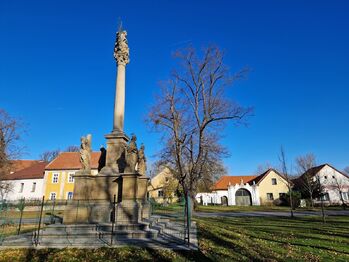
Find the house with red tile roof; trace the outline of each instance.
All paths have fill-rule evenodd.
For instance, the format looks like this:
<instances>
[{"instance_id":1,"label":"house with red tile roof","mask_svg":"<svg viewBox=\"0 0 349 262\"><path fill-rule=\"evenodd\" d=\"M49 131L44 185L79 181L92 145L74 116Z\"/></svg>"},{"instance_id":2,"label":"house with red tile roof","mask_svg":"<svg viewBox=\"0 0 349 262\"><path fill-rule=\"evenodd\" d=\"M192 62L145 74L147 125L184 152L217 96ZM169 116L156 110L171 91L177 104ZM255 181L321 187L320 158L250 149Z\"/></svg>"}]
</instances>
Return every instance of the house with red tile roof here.
<instances>
[{"instance_id":1,"label":"house with red tile roof","mask_svg":"<svg viewBox=\"0 0 349 262\"><path fill-rule=\"evenodd\" d=\"M73 198L74 186L74 174L81 169L80 156L80 152L62 152L52 161L47 165L45 169L44 182L44 188L43 192L46 199L51 200L56 199L65 200ZM96 175L98 173L98 169L101 153L99 152L91 152L91 169L92 175Z\"/></svg>"},{"instance_id":2,"label":"house with red tile roof","mask_svg":"<svg viewBox=\"0 0 349 262\"><path fill-rule=\"evenodd\" d=\"M47 162L40 161L36 160L16 160L14 165L14 171L7 175L3 177L1 181L0 196L1 200L18 200L24 198L28 200L41 199L43 194L44 178L45 169Z\"/></svg>"},{"instance_id":3,"label":"house with red tile roof","mask_svg":"<svg viewBox=\"0 0 349 262\"><path fill-rule=\"evenodd\" d=\"M196 197L197 201L207 205L208 204L235 205L241 206L256 205L261 205L272 204L274 200L284 196L288 191L287 182L283 176L279 172L274 169L270 169L257 176L223 176L217 181L213 187L212 192L208 193L199 193Z\"/></svg>"}]
</instances>

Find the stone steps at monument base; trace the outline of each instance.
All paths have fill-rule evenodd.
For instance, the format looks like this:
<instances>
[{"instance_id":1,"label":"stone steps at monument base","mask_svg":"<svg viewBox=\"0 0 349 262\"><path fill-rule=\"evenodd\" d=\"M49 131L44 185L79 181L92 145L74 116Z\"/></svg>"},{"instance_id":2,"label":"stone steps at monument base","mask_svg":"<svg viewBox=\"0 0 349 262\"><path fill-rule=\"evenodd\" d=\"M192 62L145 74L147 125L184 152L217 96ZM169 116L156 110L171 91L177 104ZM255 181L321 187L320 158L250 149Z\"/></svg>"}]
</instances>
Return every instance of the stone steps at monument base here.
<instances>
[{"instance_id":1,"label":"stone steps at monument base","mask_svg":"<svg viewBox=\"0 0 349 262\"><path fill-rule=\"evenodd\" d=\"M159 232L156 230L150 229L148 230L131 230L119 231L115 231L113 234L113 239L117 240L120 239L132 239L145 238L149 238L153 239L157 238ZM110 239L111 235L111 233L112 232L106 231L104 232L100 232L103 239Z\"/></svg>"},{"instance_id":2,"label":"stone steps at monument base","mask_svg":"<svg viewBox=\"0 0 349 262\"><path fill-rule=\"evenodd\" d=\"M145 223L141 222L140 223L134 224L118 225L114 225L114 231L125 230L149 230L149 223ZM105 231L112 231L112 224L110 223L106 224L99 224L98 226L98 230Z\"/></svg>"}]
</instances>

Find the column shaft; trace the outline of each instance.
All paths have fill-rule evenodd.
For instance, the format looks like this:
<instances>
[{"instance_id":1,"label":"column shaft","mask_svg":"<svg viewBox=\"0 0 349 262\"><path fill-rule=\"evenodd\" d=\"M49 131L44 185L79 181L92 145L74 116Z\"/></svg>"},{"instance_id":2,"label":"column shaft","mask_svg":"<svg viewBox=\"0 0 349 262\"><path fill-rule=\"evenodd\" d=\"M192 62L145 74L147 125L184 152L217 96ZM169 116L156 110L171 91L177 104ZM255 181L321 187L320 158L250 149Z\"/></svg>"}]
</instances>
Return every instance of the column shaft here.
<instances>
[{"instance_id":1,"label":"column shaft","mask_svg":"<svg viewBox=\"0 0 349 262\"><path fill-rule=\"evenodd\" d=\"M116 88L115 97L114 112L114 116L113 131L123 133L124 126L124 122L125 100L125 65L120 63L119 63L117 67L117 73Z\"/></svg>"}]
</instances>

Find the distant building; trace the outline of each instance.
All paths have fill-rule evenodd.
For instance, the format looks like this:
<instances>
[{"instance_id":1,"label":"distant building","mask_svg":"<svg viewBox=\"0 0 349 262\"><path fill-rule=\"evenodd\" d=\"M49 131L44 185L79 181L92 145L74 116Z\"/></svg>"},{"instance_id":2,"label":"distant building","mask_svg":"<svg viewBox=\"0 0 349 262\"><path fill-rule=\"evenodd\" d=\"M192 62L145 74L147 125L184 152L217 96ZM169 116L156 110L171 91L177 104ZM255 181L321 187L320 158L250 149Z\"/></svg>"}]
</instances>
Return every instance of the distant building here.
<instances>
[{"instance_id":1,"label":"distant building","mask_svg":"<svg viewBox=\"0 0 349 262\"><path fill-rule=\"evenodd\" d=\"M73 198L74 186L74 174L81 169L80 156L80 152L62 152L51 162L47 165L45 169L44 184L44 191L45 199L53 200L54 199L65 200ZM91 169L92 175L96 175L98 172L98 162L100 158L100 152L91 152Z\"/></svg>"},{"instance_id":2,"label":"distant building","mask_svg":"<svg viewBox=\"0 0 349 262\"><path fill-rule=\"evenodd\" d=\"M253 205L263 205L272 204L274 200L278 199L286 194L288 191L287 183L285 179L280 173L273 169L268 169L267 171L258 176L224 176L219 179L214 186L212 192L208 193L200 193L196 195L196 200L200 203L205 205L209 204L232 205L244 206Z\"/></svg>"},{"instance_id":3,"label":"distant building","mask_svg":"<svg viewBox=\"0 0 349 262\"><path fill-rule=\"evenodd\" d=\"M349 204L349 176L335 168L329 164L324 164L317 166L310 169L297 179L299 182L304 176L308 175L312 176L314 182L318 176L322 189L323 196L323 201L328 205L335 205L342 204L342 199L344 203ZM320 197L314 200L317 205L321 202ZM300 185L302 183L297 183Z\"/></svg>"},{"instance_id":4,"label":"distant building","mask_svg":"<svg viewBox=\"0 0 349 262\"><path fill-rule=\"evenodd\" d=\"M159 203L165 203L163 202L172 203L178 201L178 197L176 193L176 192L178 188L178 180L175 179L169 169L165 168L164 169L152 178L151 179L148 186L148 196L149 198L154 200Z\"/></svg>"},{"instance_id":5,"label":"distant building","mask_svg":"<svg viewBox=\"0 0 349 262\"><path fill-rule=\"evenodd\" d=\"M0 192L1 196L1 200L18 200L24 198L27 200L41 199L43 195L44 177L45 167L47 164L47 162L40 161L26 160L18 160L12 162L16 163L13 166L13 171L12 171L2 179Z\"/></svg>"}]
</instances>

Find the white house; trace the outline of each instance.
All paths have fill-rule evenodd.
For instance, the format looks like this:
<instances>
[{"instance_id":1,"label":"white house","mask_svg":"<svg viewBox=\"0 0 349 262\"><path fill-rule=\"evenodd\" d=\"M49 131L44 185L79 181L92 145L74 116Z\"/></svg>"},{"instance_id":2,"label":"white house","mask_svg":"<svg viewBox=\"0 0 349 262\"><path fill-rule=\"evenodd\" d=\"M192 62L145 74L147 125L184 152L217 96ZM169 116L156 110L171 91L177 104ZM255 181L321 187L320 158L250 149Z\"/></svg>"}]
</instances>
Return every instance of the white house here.
<instances>
[{"instance_id":1,"label":"white house","mask_svg":"<svg viewBox=\"0 0 349 262\"><path fill-rule=\"evenodd\" d=\"M44 177L45 167L47 163L42 161L38 161L30 166L15 172L9 174L4 177L1 182L0 196L1 200L18 200L24 198L27 200L41 199L43 195Z\"/></svg>"},{"instance_id":2,"label":"white house","mask_svg":"<svg viewBox=\"0 0 349 262\"><path fill-rule=\"evenodd\" d=\"M287 183L284 177L274 169L269 169L258 176L224 176L219 179L214 186L212 192L208 193L199 193L196 197L196 201L204 205L210 204L229 205L236 205L240 206L270 204L275 200L285 195L288 191Z\"/></svg>"},{"instance_id":3,"label":"white house","mask_svg":"<svg viewBox=\"0 0 349 262\"><path fill-rule=\"evenodd\" d=\"M340 171L335 168L329 164L322 164L324 165L317 166L310 169L301 176L300 179L306 175L311 175L315 181L318 177L322 188L323 198L326 204L331 205L336 205L345 203L349 204L349 176ZM321 199L316 199L314 203L319 203Z\"/></svg>"}]
</instances>

